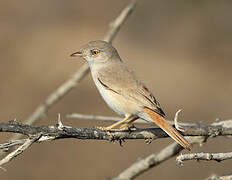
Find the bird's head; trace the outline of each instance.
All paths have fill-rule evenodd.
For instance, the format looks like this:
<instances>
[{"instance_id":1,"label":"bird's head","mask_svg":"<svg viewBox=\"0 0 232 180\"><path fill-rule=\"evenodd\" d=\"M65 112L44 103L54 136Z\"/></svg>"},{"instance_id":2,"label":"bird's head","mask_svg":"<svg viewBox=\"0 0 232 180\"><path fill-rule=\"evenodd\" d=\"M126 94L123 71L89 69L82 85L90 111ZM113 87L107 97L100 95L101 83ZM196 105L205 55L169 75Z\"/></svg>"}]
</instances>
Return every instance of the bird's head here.
<instances>
[{"instance_id":1,"label":"bird's head","mask_svg":"<svg viewBox=\"0 0 232 180\"><path fill-rule=\"evenodd\" d=\"M71 57L81 57L85 59L88 63L90 65L94 63L104 63L111 60L112 59L118 59L116 58L112 58L118 56L117 50L109 43L105 41L98 40L96 41L92 41L81 47L80 50L72 54L71 53Z\"/></svg>"}]
</instances>

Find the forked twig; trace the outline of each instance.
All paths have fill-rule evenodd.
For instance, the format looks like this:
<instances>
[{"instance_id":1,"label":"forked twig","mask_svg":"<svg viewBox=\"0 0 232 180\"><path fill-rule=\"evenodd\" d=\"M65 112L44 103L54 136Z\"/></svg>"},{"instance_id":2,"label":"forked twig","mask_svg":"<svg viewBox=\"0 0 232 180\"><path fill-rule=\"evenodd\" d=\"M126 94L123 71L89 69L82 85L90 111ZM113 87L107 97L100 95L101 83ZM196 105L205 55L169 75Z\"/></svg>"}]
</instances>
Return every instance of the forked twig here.
<instances>
[{"instance_id":1,"label":"forked twig","mask_svg":"<svg viewBox=\"0 0 232 180\"><path fill-rule=\"evenodd\" d=\"M18 155L22 153L28 148L36 141L40 138L42 134L40 133L41 134L34 135L27 139L24 143L25 144L23 144L17 148L17 149L10 153L0 161L0 166L1 166L6 163L10 161L14 158L18 156Z\"/></svg>"}]
</instances>

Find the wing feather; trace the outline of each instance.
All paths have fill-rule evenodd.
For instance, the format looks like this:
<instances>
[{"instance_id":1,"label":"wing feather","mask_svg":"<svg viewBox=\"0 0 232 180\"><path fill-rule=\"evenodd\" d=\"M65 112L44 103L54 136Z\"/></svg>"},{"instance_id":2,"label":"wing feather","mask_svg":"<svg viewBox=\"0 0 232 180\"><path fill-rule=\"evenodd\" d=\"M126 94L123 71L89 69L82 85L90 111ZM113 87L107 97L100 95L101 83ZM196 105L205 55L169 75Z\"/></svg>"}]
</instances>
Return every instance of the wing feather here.
<instances>
[{"instance_id":1,"label":"wing feather","mask_svg":"<svg viewBox=\"0 0 232 180\"><path fill-rule=\"evenodd\" d=\"M112 67L105 68L104 71L99 71L98 76L98 81L107 89L121 95L125 98L129 100L139 102L142 107L146 106L152 109L159 114L164 117L166 115L165 114L161 107L159 103L149 89L140 81L137 78L132 71L128 69L125 65L120 66L120 63L119 65L120 67L115 68L115 65ZM114 73L113 74L115 75L108 75L110 74Z\"/></svg>"}]
</instances>

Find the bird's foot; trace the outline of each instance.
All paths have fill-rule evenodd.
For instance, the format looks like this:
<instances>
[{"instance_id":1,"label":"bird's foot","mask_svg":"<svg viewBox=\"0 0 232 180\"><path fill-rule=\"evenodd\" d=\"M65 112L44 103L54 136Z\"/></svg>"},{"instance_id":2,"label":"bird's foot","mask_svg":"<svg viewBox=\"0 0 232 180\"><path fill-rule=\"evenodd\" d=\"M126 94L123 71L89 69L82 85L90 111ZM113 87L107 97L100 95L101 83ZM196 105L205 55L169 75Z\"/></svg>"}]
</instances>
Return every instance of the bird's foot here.
<instances>
[{"instance_id":1,"label":"bird's foot","mask_svg":"<svg viewBox=\"0 0 232 180\"><path fill-rule=\"evenodd\" d=\"M153 134L149 133L148 134L144 134L144 139L146 144L150 144L154 139L155 141L155 136Z\"/></svg>"},{"instance_id":2,"label":"bird's foot","mask_svg":"<svg viewBox=\"0 0 232 180\"><path fill-rule=\"evenodd\" d=\"M126 123L124 124L123 124L118 128L121 129L125 129L130 127L130 124Z\"/></svg>"},{"instance_id":3,"label":"bird's foot","mask_svg":"<svg viewBox=\"0 0 232 180\"><path fill-rule=\"evenodd\" d=\"M130 134L133 130L136 130L136 128L134 124L131 125L126 123L126 124L121 125L119 128L122 129L128 130Z\"/></svg>"},{"instance_id":4,"label":"bird's foot","mask_svg":"<svg viewBox=\"0 0 232 180\"><path fill-rule=\"evenodd\" d=\"M122 124L119 128L121 129L125 129L126 128L131 129L136 128L134 124L130 123L124 123L126 124Z\"/></svg>"},{"instance_id":5,"label":"bird's foot","mask_svg":"<svg viewBox=\"0 0 232 180\"><path fill-rule=\"evenodd\" d=\"M147 144L151 144L151 142L156 138L152 137L149 137L145 138L145 143Z\"/></svg>"},{"instance_id":6,"label":"bird's foot","mask_svg":"<svg viewBox=\"0 0 232 180\"><path fill-rule=\"evenodd\" d=\"M109 127L105 127L97 126L96 128L103 131L110 131L111 128Z\"/></svg>"},{"instance_id":7,"label":"bird's foot","mask_svg":"<svg viewBox=\"0 0 232 180\"><path fill-rule=\"evenodd\" d=\"M146 144L151 144L151 142L155 139L153 138L146 138L145 141Z\"/></svg>"},{"instance_id":8,"label":"bird's foot","mask_svg":"<svg viewBox=\"0 0 232 180\"><path fill-rule=\"evenodd\" d=\"M111 137L113 137L112 133L110 131L112 128L108 126L109 127L105 127L97 126L96 128L102 131L105 131L107 134L108 135Z\"/></svg>"}]
</instances>

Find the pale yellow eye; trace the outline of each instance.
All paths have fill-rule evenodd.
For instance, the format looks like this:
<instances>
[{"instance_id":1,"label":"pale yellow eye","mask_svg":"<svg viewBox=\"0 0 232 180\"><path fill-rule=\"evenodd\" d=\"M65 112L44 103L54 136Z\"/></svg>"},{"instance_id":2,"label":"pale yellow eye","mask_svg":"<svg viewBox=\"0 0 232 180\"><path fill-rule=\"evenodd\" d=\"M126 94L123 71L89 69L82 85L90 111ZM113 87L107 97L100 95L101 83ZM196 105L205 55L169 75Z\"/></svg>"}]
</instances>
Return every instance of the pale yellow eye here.
<instances>
[{"instance_id":1,"label":"pale yellow eye","mask_svg":"<svg viewBox=\"0 0 232 180\"><path fill-rule=\"evenodd\" d=\"M93 50L91 50L91 54L95 56L96 55L100 52L99 51L95 49Z\"/></svg>"}]
</instances>

